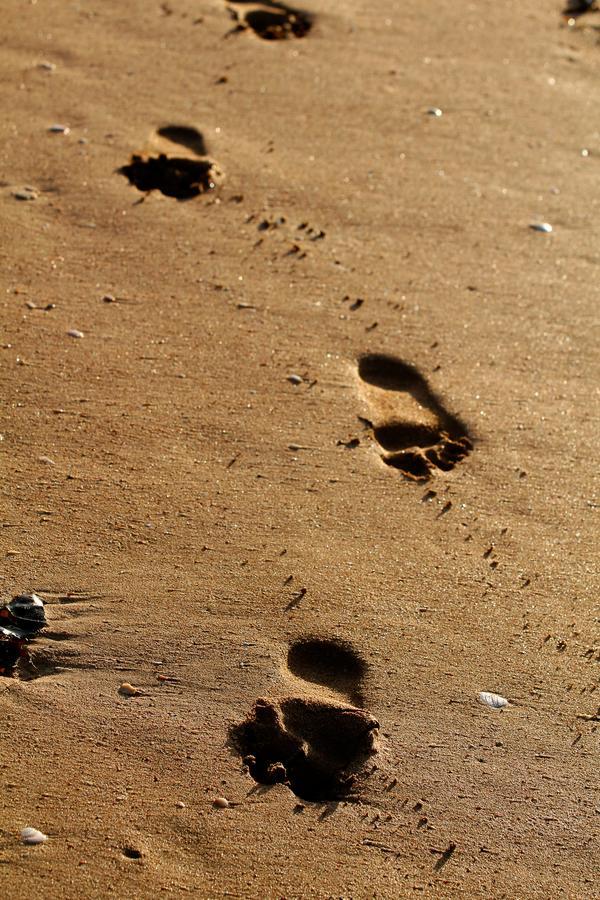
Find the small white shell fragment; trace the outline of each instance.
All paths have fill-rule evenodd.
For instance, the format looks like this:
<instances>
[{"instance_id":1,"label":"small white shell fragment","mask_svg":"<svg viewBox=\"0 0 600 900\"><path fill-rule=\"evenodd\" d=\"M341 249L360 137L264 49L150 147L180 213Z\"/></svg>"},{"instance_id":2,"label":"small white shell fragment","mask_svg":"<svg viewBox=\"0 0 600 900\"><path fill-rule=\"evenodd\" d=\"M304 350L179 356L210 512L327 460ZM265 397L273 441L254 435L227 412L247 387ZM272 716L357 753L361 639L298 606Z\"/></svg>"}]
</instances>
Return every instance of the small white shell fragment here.
<instances>
[{"instance_id":1,"label":"small white shell fragment","mask_svg":"<svg viewBox=\"0 0 600 900\"><path fill-rule=\"evenodd\" d=\"M437 107L431 107L427 109L427 115L435 117L441 117L443 114L443 110Z\"/></svg>"},{"instance_id":2,"label":"small white shell fragment","mask_svg":"<svg viewBox=\"0 0 600 900\"><path fill-rule=\"evenodd\" d=\"M84 333L76 329L71 329L66 333L70 336L74 338L82 338L84 337Z\"/></svg>"},{"instance_id":3,"label":"small white shell fragment","mask_svg":"<svg viewBox=\"0 0 600 900\"><path fill-rule=\"evenodd\" d=\"M216 808L225 809L230 807L230 803L226 798L222 797L218 797L214 799L213 804Z\"/></svg>"},{"instance_id":4,"label":"small white shell fragment","mask_svg":"<svg viewBox=\"0 0 600 900\"><path fill-rule=\"evenodd\" d=\"M588 149L586 148L582 148L580 152L580 155L585 158L586 158L590 156L590 153Z\"/></svg>"},{"instance_id":5,"label":"small white shell fragment","mask_svg":"<svg viewBox=\"0 0 600 900\"><path fill-rule=\"evenodd\" d=\"M494 709L500 709L508 706L509 702L507 699L497 694L489 692L480 692L478 698L480 702Z\"/></svg>"},{"instance_id":6,"label":"small white shell fragment","mask_svg":"<svg viewBox=\"0 0 600 900\"><path fill-rule=\"evenodd\" d=\"M38 457L38 462L42 463L46 465L55 465L55 462L50 457L43 455L42 455Z\"/></svg>"},{"instance_id":7,"label":"small white shell fragment","mask_svg":"<svg viewBox=\"0 0 600 900\"><path fill-rule=\"evenodd\" d=\"M177 809L184 809L186 808L186 804L182 801L177 801L175 805Z\"/></svg>"},{"instance_id":8,"label":"small white shell fragment","mask_svg":"<svg viewBox=\"0 0 600 900\"><path fill-rule=\"evenodd\" d=\"M292 384L297 385L301 384L303 380L302 377L296 374L291 374L287 376L287 381L291 383Z\"/></svg>"},{"instance_id":9,"label":"small white shell fragment","mask_svg":"<svg viewBox=\"0 0 600 900\"><path fill-rule=\"evenodd\" d=\"M29 827L24 827L21 832L21 839L24 844L31 845L35 845L43 843L48 840L48 836L35 828Z\"/></svg>"},{"instance_id":10,"label":"small white shell fragment","mask_svg":"<svg viewBox=\"0 0 600 900\"><path fill-rule=\"evenodd\" d=\"M40 69L51 72L56 69L56 64L46 61L39 62L37 66Z\"/></svg>"},{"instance_id":11,"label":"small white shell fragment","mask_svg":"<svg viewBox=\"0 0 600 900\"><path fill-rule=\"evenodd\" d=\"M47 129L51 133L64 134L66 135L70 133L70 127L62 124L53 124Z\"/></svg>"},{"instance_id":12,"label":"small white shell fragment","mask_svg":"<svg viewBox=\"0 0 600 900\"><path fill-rule=\"evenodd\" d=\"M538 232L547 233L552 233L553 229L551 224L544 222L539 223L532 223L529 225L530 229Z\"/></svg>"}]
</instances>

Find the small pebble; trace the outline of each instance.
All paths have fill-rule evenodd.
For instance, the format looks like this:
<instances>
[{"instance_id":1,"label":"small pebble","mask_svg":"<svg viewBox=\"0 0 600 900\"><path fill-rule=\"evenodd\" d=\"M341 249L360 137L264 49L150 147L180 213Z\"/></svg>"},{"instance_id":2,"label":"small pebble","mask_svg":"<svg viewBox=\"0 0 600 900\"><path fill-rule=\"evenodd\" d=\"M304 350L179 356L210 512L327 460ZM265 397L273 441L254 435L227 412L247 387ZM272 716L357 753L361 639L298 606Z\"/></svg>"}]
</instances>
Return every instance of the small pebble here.
<instances>
[{"instance_id":1,"label":"small pebble","mask_svg":"<svg viewBox=\"0 0 600 900\"><path fill-rule=\"evenodd\" d=\"M126 681L119 686L118 693L125 696L138 696L142 694L142 691Z\"/></svg>"},{"instance_id":2,"label":"small pebble","mask_svg":"<svg viewBox=\"0 0 600 900\"><path fill-rule=\"evenodd\" d=\"M82 338L84 337L84 333L76 329L71 329L66 333L70 336L74 338Z\"/></svg>"},{"instance_id":3,"label":"small pebble","mask_svg":"<svg viewBox=\"0 0 600 900\"><path fill-rule=\"evenodd\" d=\"M213 802L214 806L221 809L225 809L230 807L230 803L226 798L222 797L217 797Z\"/></svg>"},{"instance_id":4,"label":"small pebble","mask_svg":"<svg viewBox=\"0 0 600 900\"><path fill-rule=\"evenodd\" d=\"M548 223L543 222L539 223L533 223L529 225L529 228L535 231L545 233L552 233L553 229L552 225Z\"/></svg>"},{"instance_id":5,"label":"small pebble","mask_svg":"<svg viewBox=\"0 0 600 900\"><path fill-rule=\"evenodd\" d=\"M111 303L116 302L116 298L112 295L110 294L106 294L102 297L102 301L106 303Z\"/></svg>"},{"instance_id":6,"label":"small pebble","mask_svg":"<svg viewBox=\"0 0 600 900\"><path fill-rule=\"evenodd\" d=\"M21 832L21 839L24 844L31 845L35 845L43 843L48 840L48 836L38 830L31 827L24 827Z\"/></svg>"},{"instance_id":7,"label":"small pebble","mask_svg":"<svg viewBox=\"0 0 600 900\"><path fill-rule=\"evenodd\" d=\"M51 133L64 134L66 135L70 133L70 127L65 125L59 124L53 124L47 129Z\"/></svg>"},{"instance_id":8,"label":"small pebble","mask_svg":"<svg viewBox=\"0 0 600 900\"><path fill-rule=\"evenodd\" d=\"M287 376L287 378L288 382L293 383L291 384L297 385L301 384L303 380L302 377L296 374L291 374Z\"/></svg>"},{"instance_id":9,"label":"small pebble","mask_svg":"<svg viewBox=\"0 0 600 900\"><path fill-rule=\"evenodd\" d=\"M178 809L184 809L186 808L186 804L185 803L181 801L177 801L176 804L175 804Z\"/></svg>"},{"instance_id":10,"label":"small pebble","mask_svg":"<svg viewBox=\"0 0 600 900\"><path fill-rule=\"evenodd\" d=\"M434 117L440 117L443 115L443 111L440 108L436 107L431 107L427 109L427 114Z\"/></svg>"},{"instance_id":11,"label":"small pebble","mask_svg":"<svg viewBox=\"0 0 600 900\"><path fill-rule=\"evenodd\" d=\"M37 64L37 68L51 72L56 70L56 64L47 61L43 61Z\"/></svg>"},{"instance_id":12,"label":"small pebble","mask_svg":"<svg viewBox=\"0 0 600 900\"><path fill-rule=\"evenodd\" d=\"M44 464L49 465L55 465L55 462L50 457L42 455L38 457L38 461Z\"/></svg>"}]
</instances>

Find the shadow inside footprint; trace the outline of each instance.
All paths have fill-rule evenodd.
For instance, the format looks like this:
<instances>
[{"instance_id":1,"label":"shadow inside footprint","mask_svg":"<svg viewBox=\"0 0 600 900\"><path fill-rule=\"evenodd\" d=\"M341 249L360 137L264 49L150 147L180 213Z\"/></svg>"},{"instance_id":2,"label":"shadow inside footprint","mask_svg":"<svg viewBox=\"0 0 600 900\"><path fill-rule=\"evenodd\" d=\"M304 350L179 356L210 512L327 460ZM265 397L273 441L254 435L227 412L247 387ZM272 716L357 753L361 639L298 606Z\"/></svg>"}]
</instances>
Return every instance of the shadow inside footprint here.
<instances>
[{"instance_id":1,"label":"shadow inside footprint","mask_svg":"<svg viewBox=\"0 0 600 900\"><path fill-rule=\"evenodd\" d=\"M244 30L247 26L259 37L264 40L283 40L291 38L303 38L311 29L313 22L312 16L303 11L293 9L284 4L267 0L236 0L237 5L252 3L253 8L241 16L233 8L229 8L233 18L240 23L233 31Z\"/></svg>"},{"instance_id":2,"label":"shadow inside footprint","mask_svg":"<svg viewBox=\"0 0 600 900\"><path fill-rule=\"evenodd\" d=\"M354 706L363 706L364 697L360 686L367 669L366 663L361 659L350 645L342 641L337 640L313 638L303 638L293 643L288 651L287 665L290 672L303 680L328 687L346 696Z\"/></svg>"},{"instance_id":3,"label":"shadow inside footprint","mask_svg":"<svg viewBox=\"0 0 600 900\"><path fill-rule=\"evenodd\" d=\"M253 779L262 784L285 783L301 799L318 802L336 801L350 796L364 762L375 750L375 740L378 727L377 721L362 710L295 698L287 698L278 705L266 699L258 700L247 719L230 731L231 744L240 754Z\"/></svg>"},{"instance_id":4,"label":"shadow inside footprint","mask_svg":"<svg viewBox=\"0 0 600 900\"><path fill-rule=\"evenodd\" d=\"M194 160L182 157L169 157L164 154L158 156L145 158L138 155L133 155L129 164L121 167L118 172L128 178L129 182L142 192L158 190L166 196L182 200L187 200L214 189L217 185L217 175L214 164L209 160Z\"/></svg>"},{"instance_id":5,"label":"shadow inside footprint","mask_svg":"<svg viewBox=\"0 0 600 900\"><path fill-rule=\"evenodd\" d=\"M368 399L374 411L373 434L383 451L382 458L386 464L401 471L408 478L421 481L429 479L436 468L448 472L472 450L473 444L465 423L447 411L426 380L415 367L393 356L384 354L367 354L358 359L358 374L369 394Z\"/></svg>"}]
</instances>

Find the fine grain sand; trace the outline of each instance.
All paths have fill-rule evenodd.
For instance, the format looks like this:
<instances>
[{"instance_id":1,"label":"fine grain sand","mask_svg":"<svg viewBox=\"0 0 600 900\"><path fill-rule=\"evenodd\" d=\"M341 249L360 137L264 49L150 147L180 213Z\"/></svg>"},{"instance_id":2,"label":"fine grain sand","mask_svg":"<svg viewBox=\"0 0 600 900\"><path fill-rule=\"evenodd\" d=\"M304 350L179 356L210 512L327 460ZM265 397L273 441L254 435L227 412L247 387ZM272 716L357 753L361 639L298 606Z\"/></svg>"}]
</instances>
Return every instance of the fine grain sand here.
<instances>
[{"instance_id":1,"label":"fine grain sand","mask_svg":"<svg viewBox=\"0 0 600 900\"><path fill-rule=\"evenodd\" d=\"M313 24L288 16L289 40L263 40L242 22L269 28L278 11L219 0L3 0L0 60L1 152L2 598L35 590L45 599L49 626L31 645L32 665L0 681L0 896L9 898L201 898L600 897L599 692L599 585L594 573L598 509L598 277L600 227L599 12L566 26L558 2L305 0ZM19 842L26 825L49 835L39 847ZM481 690L508 698L504 710L477 702ZM126 174L163 185L141 193ZM535 222L551 222L553 233L534 232Z\"/></svg>"}]
</instances>

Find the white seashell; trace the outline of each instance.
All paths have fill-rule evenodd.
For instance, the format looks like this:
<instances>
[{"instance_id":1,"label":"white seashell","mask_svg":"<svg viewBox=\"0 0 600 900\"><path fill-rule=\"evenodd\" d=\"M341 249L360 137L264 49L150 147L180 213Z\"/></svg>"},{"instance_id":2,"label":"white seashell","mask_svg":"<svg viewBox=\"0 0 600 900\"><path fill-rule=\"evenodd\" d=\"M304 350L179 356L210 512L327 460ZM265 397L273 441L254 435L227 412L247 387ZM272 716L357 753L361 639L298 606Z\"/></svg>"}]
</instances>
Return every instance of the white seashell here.
<instances>
[{"instance_id":1,"label":"white seashell","mask_svg":"<svg viewBox=\"0 0 600 900\"><path fill-rule=\"evenodd\" d=\"M31 827L24 827L21 832L21 839L24 844L33 845L44 843L48 840L48 836L38 830Z\"/></svg>"},{"instance_id":2,"label":"white seashell","mask_svg":"<svg viewBox=\"0 0 600 900\"><path fill-rule=\"evenodd\" d=\"M38 68L47 71L54 71L56 68L56 64L49 62L45 61L41 61L43 62L38 63Z\"/></svg>"},{"instance_id":3,"label":"white seashell","mask_svg":"<svg viewBox=\"0 0 600 900\"><path fill-rule=\"evenodd\" d=\"M74 338L82 338L84 337L84 333L76 329L71 329L66 333L70 336Z\"/></svg>"},{"instance_id":4,"label":"white seashell","mask_svg":"<svg viewBox=\"0 0 600 900\"><path fill-rule=\"evenodd\" d=\"M553 228L551 224L543 222L540 223L533 223L529 225L530 229L538 232L547 233L553 233Z\"/></svg>"},{"instance_id":5,"label":"white seashell","mask_svg":"<svg viewBox=\"0 0 600 900\"><path fill-rule=\"evenodd\" d=\"M229 808L230 802L226 798L222 797L218 797L214 799L213 804L215 807L223 809Z\"/></svg>"},{"instance_id":6,"label":"white seashell","mask_svg":"<svg viewBox=\"0 0 600 900\"><path fill-rule=\"evenodd\" d=\"M434 117L440 117L443 115L443 111L439 108L435 107L431 107L427 109L427 114Z\"/></svg>"},{"instance_id":7,"label":"white seashell","mask_svg":"<svg viewBox=\"0 0 600 900\"><path fill-rule=\"evenodd\" d=\"M291 374L287 376L287 380L292 384L297 385L301 384L303 380L302 377L296 374Z\"/></svg>"},{"instance_id":8,"label":"white seashell","mask_svg":"<svg viewBox=\"0 0 600 900\"><path fill-rule=\"evenodd\" d=\"M65 125L59 124L53 124L47 129L51 133L64 134L66 135L70 133L70 127Z\"/></svg>"},{"instance_id":9,"label":"white seashell","mask_svg":"<svg viewBox=\"0 0 600 900\"><path fill-rule=\"evenodd\" d=\"M50 457L43 455L38 457L38 461L44 464L49 465L55 465L55 462Z\"/></svg>"},{"instance_id":10,"label":"white seashell","mask_svg":"<svg viewBox=\"0 0 600 900\"><path fill-rule=\"evenodd\" d=\"M499 709L508 706L509 702L507 699L497 694L488 692L480 692L478 698L480 702L494 709Z\"/></svg>"},{"instance_id":11,"label":"white seashell","mask_svg":"<svg viewBox=\"0 0 600 900\"><path fill-rule=\"evenodd\" d=\"M38 199L38 193L35 188L26 186L22 188L13 191L13 197L18 200L27 201L32 201Z\"/></svg>"}]
</instances>

